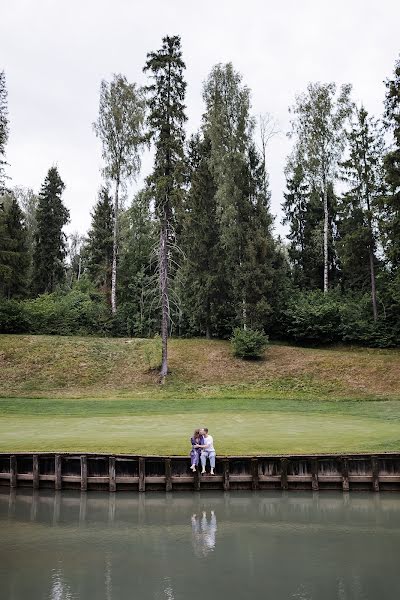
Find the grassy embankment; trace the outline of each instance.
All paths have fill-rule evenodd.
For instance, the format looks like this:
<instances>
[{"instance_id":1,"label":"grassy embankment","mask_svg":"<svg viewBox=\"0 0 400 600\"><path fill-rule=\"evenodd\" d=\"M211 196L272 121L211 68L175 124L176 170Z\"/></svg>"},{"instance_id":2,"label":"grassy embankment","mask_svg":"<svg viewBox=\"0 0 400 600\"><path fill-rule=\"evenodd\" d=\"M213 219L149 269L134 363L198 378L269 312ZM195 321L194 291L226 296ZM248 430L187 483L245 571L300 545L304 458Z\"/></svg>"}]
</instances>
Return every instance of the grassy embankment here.
<instances>
[{"instance_id":1,"label":"grassy embankment","mask_svg":"<svg viewBox=\"0 0 400 600\"><path fill-rule=\"evenodd\" d=\"M261 362L246 362L232 358L228 342L193 340L172 340L170 344L170 375L165 386L158 385L156 372L150 368L154 360L153 341L91 338L67 338L44 336L0 336L0 451L56 450L63 451L92 451L175 454L188 453L187 438L196 424L207 424L214 434L219 453L242 454L361 451L400 451L400 352L345 348L311 349L272 345Z\"/></svg>"}]
</instances>

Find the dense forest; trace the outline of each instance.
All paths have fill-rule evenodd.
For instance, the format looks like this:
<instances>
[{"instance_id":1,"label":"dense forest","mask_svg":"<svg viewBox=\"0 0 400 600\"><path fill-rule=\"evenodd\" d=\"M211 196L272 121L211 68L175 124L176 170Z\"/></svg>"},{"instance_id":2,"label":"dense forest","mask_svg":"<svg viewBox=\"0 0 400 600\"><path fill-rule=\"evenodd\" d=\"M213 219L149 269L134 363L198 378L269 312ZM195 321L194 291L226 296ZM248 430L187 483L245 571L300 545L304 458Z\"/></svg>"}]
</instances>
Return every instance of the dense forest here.
<instances>
[{"instance_id":1,"label":"dense forest","mask_svg":"<svg viewBox=\"0 0 400 600\"><path fill-rule=\"evenodd\" d=\"M342 342L387 347L400 344L400 58L382 85L387 86L381 115L375 116L353 102L351 85L314 82L295 98L290 109L292 150L285 166L286 190L283 201L284 223L288 229L287 240L274 236L274 217L271 213L267 157L267 146L275 125L270 115L254 118L251 108L251 91L231 63L215 65L203 85L204 112L199 132L187 139L185 131L185 66L179 37L165 37L159 50L148 53L144 68L149 83L143 89L119 73L101 83L98 117L92 128L102 147L103 179L87 236L64 234L70 213L63 202L64 182L57 166L51 166L39 191L13 186L7 175L7 140L13 129L8 117L6 73L0 72L0 332L87 334L148 337L160 334L163 342L163 375L167 368L167 339L169 335L229 338L235 328L263 331L272 338L315 344ZM127 184L140 174L142 153L150 146L154 151L154 164L144 186L131 198L127 197Z\"/></svg>"}]
</instances>

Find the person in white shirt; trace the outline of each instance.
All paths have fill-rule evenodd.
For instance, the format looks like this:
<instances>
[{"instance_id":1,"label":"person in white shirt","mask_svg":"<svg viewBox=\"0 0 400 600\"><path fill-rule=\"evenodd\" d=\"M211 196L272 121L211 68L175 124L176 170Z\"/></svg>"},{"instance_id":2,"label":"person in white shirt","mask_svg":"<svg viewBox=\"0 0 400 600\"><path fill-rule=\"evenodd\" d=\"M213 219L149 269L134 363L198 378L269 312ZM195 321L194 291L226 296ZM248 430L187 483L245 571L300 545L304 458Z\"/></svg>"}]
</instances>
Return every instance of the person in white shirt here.
<instances>
[{"instance_id":1,"label":"person in white shirt","mask_svg":"<svg viewBox=\"0 0 400 600\"><path fill-rule=\"evenodd\" d=\"M208 432L208 428L203 428L200 433L203 435L204 441L204 445L199 446L202 450L200 459L201 459L202 470L201 473L205 475L206 469L206 463L208 457L211 469L209 474L214 475L215 464L215 460L216 454L213 442L213 438Z\"/></svg>"}]
</instances>

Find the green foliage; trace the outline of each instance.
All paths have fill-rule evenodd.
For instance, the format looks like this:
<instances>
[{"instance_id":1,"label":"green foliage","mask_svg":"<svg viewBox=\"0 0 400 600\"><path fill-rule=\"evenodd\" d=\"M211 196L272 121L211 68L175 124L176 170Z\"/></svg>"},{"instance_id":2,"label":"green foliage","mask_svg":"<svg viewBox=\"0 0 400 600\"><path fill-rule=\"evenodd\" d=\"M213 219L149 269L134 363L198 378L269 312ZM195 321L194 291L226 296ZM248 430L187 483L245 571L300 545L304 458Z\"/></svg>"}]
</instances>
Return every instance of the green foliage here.
<instances>
[{"instance_id":1,"label":"green foliage","mask_svg":"<svg viewBox=\"0 0 400 600\"><path fill-rule=\"evenodd\" d=\"M48 293L54 292L58 285L62 283L65 277L66 238L62 228L69 222L69 211L63 204L61 196L65 187L56 167L51 167L41 188L36 214L37 226L36 241L33 262L33 290L35 294Z\"/></svg>"},{"instance_id":2,"label":"green foliage","mask_svg":"<svg viewBox=\"0 0 400 600\"><path fill-rule=\"evenodd\" d=\"M0 299L0 333L24 333L30 331L31 326L24 303L14 300Z\"/></svg>"},{"instance_id":3,"label":"green foliage","mask_svg":"<svg viewBox=\"0 0 400 600\"><path fill-rule=\"evenodd\" d=\"M27 234L23 219L23 215L14 196L10 196L6 204L3 200L3 205L0 205L0 295L9 299L22 297L26 294L28 285L29 259L29 255Z\"/></svg>"},{"instance_id":4,"label":"green foliage","mask_svg":"<svg viewBox=\"0 0 400 600\"><path fill-rule=\"evenodd\" d=\"M111 325L109 311L101 295L87 291L82 291L77 287L67 293L58 292L50 294L44 294L35 299L22 302L19 305L26 326L24 330L32 333L58 335L68 335L75 334L82 335L91 334L104 335L110 332ZM9 332L15 332L19 330L12 330L12 321L9 320Z\"/></svg>"},{"instance_id":5,"label":"green foliage","mask_svg":"<svg viewBox=\"0 0 400 600\"><path fill-rule=\"evenodd\" d=\"M91 226L88 233L88 240L84 250L84 259L85 269L88 276L98 290L102 290L110 303L113 248L113 240L114 214L111 197L110 197L108 188L104 187L100 190L98 201L93 210Z\"/></svg>"},{"instance_id":6,"label":"green foliage","mask_svg":"<svg viewBox=\"0 0 400 600\"><path fill-rule=\"evenodd\" d=\"M286 331L288 336L298 342L304 343L323 344L337 342L341 340L341 321L340 306L336 293L323 294L319 289L318 291L299 293L293 298L284 312L286 324Z\"/></svg>"},{"instance_id":7,"label":"green foliage","mask_svg":"<svg viewBox=\"0 0 400 600\"><path fill-rule=\"evenodd\" d=\"M268 345L268 337L260 331L251 329L235 328L231 340L232 347L234 356L235 356L245 359L259 359L263 357L264 352Z\"/></svg>"}]
</instances>

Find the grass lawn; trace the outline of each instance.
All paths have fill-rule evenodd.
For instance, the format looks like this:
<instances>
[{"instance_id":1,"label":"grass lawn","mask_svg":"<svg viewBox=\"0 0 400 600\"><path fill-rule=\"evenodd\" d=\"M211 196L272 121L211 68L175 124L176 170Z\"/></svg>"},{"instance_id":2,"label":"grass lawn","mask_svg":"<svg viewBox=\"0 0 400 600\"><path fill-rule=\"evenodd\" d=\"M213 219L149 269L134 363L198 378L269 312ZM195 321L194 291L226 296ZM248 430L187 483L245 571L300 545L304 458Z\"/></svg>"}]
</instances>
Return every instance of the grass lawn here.
<instances>
[{"instance_id":1,"label":"grass lawn","mask_svg":"<svg viewBox=\"0 0 400 600\"><path fill-rule=\"evenodd\" d=\"M164 387L159 385L153 363L158 354L152 340L137 340L43 336L18 336L2 335L0 339L0 451L81 451L150 454L187 454L189 437L194 427L204 425L212 431L219 454L242 454L400 451L400 352L340 347L328 349L302 348L279 344L270 345L263 361L248 362L233 358L227 342L212 340L170 340L170 374Z\"/></svg>"},{"instance_id":2,"label":"grass lawn","mask_svg":"<svg viewBox=\"0 0 400 600\"><path fill-rule=\"evenodd\" d=\"M174 401L170 400L25 400L0 400L0 451L94 451L147 454L184 454L188 452L188 439L195 425L207 424L212 431L219 454L299 453L400 451L400 401L374 401L364 402L350 401L334 402L328 401L320 402L248 399L228 400L210 398L199 401L185 400Z\"/></svg>"}]
</instances>

